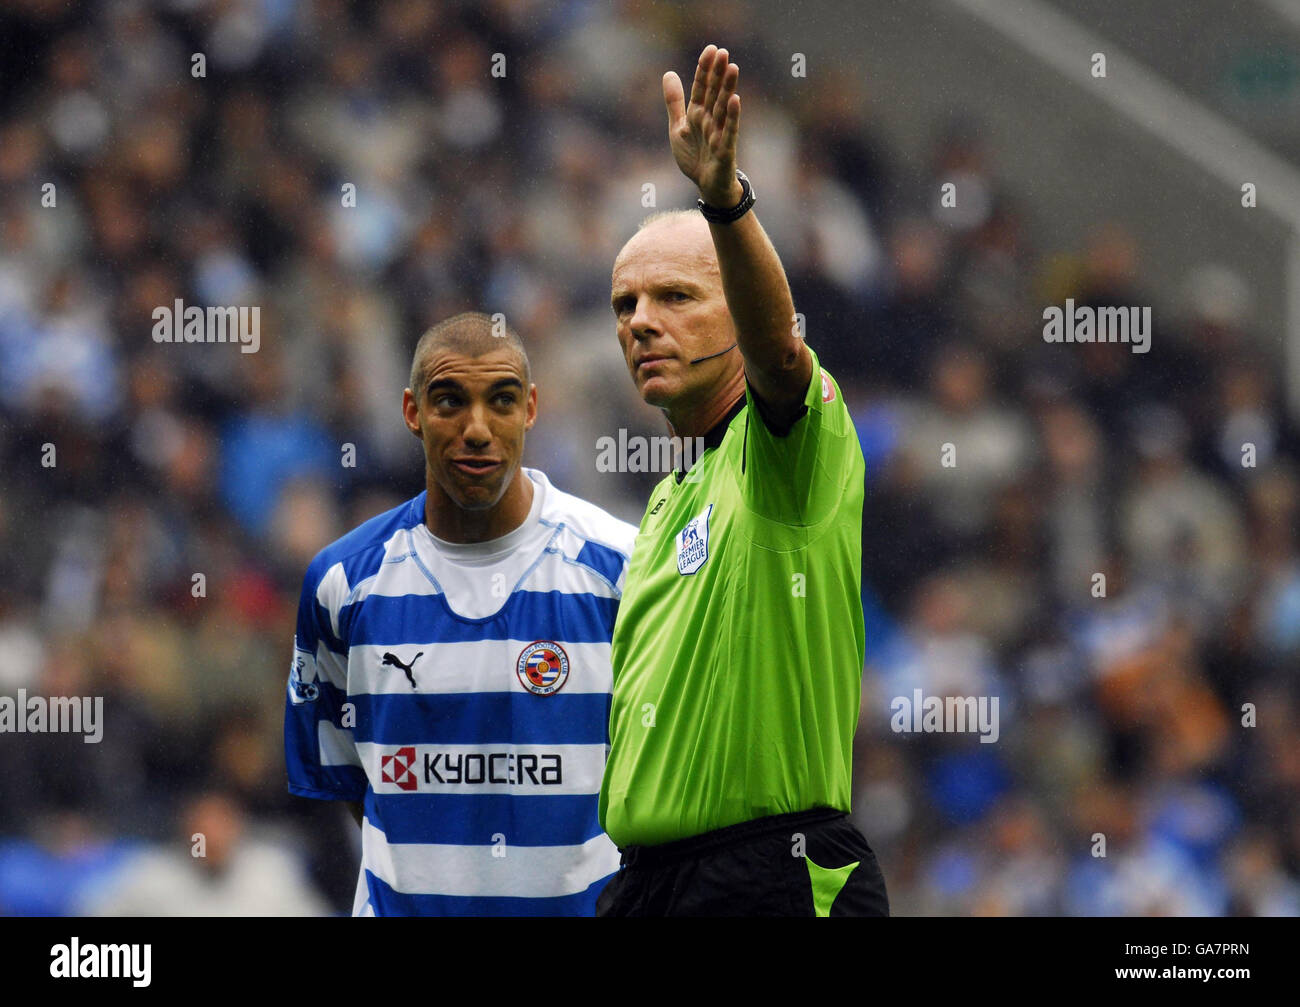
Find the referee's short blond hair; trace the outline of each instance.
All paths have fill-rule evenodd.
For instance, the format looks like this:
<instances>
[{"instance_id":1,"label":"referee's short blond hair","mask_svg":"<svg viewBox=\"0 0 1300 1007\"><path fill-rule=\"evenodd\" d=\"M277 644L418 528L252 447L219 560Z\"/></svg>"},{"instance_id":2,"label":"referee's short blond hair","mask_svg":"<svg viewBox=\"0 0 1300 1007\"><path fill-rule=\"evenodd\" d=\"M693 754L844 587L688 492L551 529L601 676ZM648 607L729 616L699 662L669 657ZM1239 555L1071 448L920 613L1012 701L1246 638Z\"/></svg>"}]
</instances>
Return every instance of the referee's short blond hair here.
<instances>
[{"instance_id":1,"label":"referee's short blond hair","mask_svg":"<svg viewBox=\"0 0 1300 1007\"><path fill-rule=\"evenodd\" d=\"M668 220L695 219L700 217L697 210L676 208L654 212L641 220L637 227L638 232L655 223Z\"/></svg>"}]
</instances>

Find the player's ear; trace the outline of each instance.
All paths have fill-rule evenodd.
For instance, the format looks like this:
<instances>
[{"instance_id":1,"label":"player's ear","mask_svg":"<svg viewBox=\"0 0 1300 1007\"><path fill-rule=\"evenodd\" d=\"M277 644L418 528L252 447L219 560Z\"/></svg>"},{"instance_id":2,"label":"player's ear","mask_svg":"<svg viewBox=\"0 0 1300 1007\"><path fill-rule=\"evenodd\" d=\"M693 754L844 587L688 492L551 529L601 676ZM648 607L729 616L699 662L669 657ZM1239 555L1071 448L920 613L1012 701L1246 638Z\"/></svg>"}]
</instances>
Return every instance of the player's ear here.
<instances>
[{"instance_id":1,"label":"player's ear","mask_svg":"<svg viewBox=\"0 0 1300 1007\"><path fill-rule=\"evenodd\" d=\"M535 423L537 417L538 407L537 408L538 396L536 384L530 384L526 405L527 415L526 417L525 430L530 430Z\"/></svg>"},{"instance_id":2,"label":"player's ear","mask_svg":"<svg viewBox=\"0 0 1300 1007\"><path fill-rule=\"evenodd\" d=\"M408 429L416 436L422 439L422 433L419 421L419 411L414 394L410 388L406 388L403 393L402 409L404 422Z\"/></svg>"}]
</instances>

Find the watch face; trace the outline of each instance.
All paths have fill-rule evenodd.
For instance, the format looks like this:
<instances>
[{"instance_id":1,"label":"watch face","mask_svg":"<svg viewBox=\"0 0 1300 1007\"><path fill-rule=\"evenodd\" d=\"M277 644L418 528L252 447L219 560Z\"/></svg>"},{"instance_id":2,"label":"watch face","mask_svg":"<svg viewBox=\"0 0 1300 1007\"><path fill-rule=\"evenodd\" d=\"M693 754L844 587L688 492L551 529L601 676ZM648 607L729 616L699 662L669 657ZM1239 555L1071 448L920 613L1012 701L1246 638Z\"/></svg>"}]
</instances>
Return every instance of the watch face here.
<instances>
[{"instance_id":1,"label":"watch face","mask_svg":"<svg viewBox=\"0 0 1300 1007\"><path fill-rule=\"evenodd\" d=\"M744 193L740 202L735 209L738 215L752 205L756 198L752 185L747 177L741 170L737 169L737 177L741 182Z\"/></svg>"},{"instance_id":2,"label":"watch face","mask_svg":"<svg viewBox=\"0 0 1300 1007\"><path fill-rule=\"evenodd\" d=\"M705 218L711 222L728 223L735 221L745 214L756 201L756 197L752 185L742 171L737 169L736 174L742 185L743 195L739 203L730 208L721 208L710 206L701 198L697 198L697 207Z\"/></svg>"}]
</instances>

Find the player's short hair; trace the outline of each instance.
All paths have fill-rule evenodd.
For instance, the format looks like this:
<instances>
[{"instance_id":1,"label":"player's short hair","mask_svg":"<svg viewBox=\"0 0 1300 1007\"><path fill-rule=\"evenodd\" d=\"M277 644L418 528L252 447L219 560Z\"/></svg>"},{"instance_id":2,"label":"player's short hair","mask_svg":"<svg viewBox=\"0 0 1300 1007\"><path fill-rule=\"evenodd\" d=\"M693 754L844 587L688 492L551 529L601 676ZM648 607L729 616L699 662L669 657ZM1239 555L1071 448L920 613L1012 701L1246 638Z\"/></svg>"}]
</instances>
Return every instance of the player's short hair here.
<instances>
[{"instance_id":1,"label":"player's short hair","mask_svg":"<svg viewBox=\"0 0 1300 1007\"><path fill-rule=\"evenodd\" d=\"M523 370L525 389L531 384L530 364L523 344L516 332L503 321L496 321L486 313L470 311L458 314L431 327L420 338L413 353L409 385L418 403L422 402L425 383L424 376L429 358L436 350L443 350L476 357L502 349L507 349L517 354Z\"/></svg>"}]
</instances>

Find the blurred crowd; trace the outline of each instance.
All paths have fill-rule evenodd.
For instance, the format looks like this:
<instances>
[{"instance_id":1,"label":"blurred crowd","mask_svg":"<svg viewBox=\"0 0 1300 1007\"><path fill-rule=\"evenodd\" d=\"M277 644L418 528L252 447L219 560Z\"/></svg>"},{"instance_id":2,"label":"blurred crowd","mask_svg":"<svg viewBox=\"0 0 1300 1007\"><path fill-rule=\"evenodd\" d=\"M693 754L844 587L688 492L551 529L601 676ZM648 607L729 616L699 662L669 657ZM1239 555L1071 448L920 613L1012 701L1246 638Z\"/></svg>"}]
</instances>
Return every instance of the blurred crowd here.
<instances>
[{"instance_id":1,"label":"blurred crowd","mask_svg":"<svg viewBox=\"0 0 1300 1007\"><path fill-rule=\"evenodd\" d=\"M656 476L597 472L597 436L664 433L659 415L638 401L617 349L608 297L612 258L643 216L694 199L667 151L660 76L669 67L686 77L705 42L726 44L742 67L742 164L760 196L757 211L783 259L809 341L845 390L867 459L863 598L869 632L853 814L881 859L895 914L1300 914L1300 440L1281 403L1277 333L1257 331L1250 284L1213 261L1190 277L1180 301L1155 305L1143 286L1144 248L1121 222L1103 222L1080 248L1049 248L971 119L938 122L925 171L906 167L873 128L865 70L843 66L792 77L789 55L740 4L260 0L87 3L17 0L0 17L0 695L104 696L104 736L0 734L0 913L343 913L350 904L359 841L342 807L288 796L280 734L297 596L308 560L328 541L423 489L420 447L400 423L400 398L415 341L425 327L462 310L502 311L528 345L541 409L524 458L560 485L636 523ZM1082 305L1154 306L1153 346L1045 344L1041 311L1070 297ZM154 342L154 308L192 304L261 306L261 348ZM891 731L891 699L925 695L1000 697L1000 739ZM940 206L941 183L958 185L959 206Z\"/></svg>"}]
</instances>

